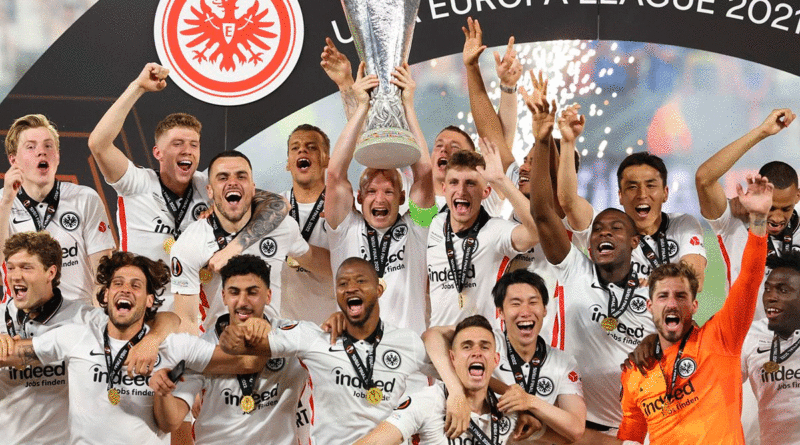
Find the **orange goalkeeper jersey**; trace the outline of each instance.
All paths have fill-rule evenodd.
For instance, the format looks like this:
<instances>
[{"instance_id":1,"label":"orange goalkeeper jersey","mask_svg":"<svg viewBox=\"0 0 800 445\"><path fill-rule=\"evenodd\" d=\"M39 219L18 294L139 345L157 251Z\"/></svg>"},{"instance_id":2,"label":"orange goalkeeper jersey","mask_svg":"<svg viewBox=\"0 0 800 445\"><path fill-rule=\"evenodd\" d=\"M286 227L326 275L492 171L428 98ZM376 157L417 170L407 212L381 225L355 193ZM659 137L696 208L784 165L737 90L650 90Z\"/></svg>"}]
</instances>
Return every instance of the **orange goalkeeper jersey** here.
<instances>
[{"instance_id":1,"label":"orange goalkeeper jersey","mask_svg":"<svg viewBox=\"0 0 800 445\"><path fill-rule=\"evenodd\" d=\"M659 365L648 371L646 378L636 369L628 369L622 375L622 399L623 419L617 438L642 442L649 430L651 445L678 444L693 445L704 444L745 445L740 419L742 400L742 388L740 356L743 343L753 318L758 292L764 273L767 249L766 245L767 237L758 237L750 233L744 252L741 271L722 308L702 328L694 330L689 337L678 365L675 381L670 396L666 394L679 348L678 343L665 350Z\"/></svg>"}]
</instances>

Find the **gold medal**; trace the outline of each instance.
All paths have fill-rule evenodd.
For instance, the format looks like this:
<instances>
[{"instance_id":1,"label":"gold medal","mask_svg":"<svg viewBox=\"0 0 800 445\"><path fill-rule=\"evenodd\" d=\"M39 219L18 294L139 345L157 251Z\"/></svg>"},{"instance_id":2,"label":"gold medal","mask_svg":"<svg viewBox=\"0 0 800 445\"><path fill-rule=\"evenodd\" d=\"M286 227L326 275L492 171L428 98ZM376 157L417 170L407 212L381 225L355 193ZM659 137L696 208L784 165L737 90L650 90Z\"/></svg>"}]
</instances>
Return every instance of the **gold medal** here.
<instances>
[{"instance_id":1,"label":"gold medal","mask_svg":"<svg viewBox=\"0 0 800 445\"><path fill-rule=\"evenodd\" d=\"M379 280L379 284L384 290L384 292L387 288L387 284L383 277L380 277Z\"/></svg>"},{"instance_id":2,"label":"gold medal","mask_svg":"<svg viewBox=\"0 0 800 445\"><path fill-rule=\"evenodd\" d=\"M120 402L120 393L116 388L112 388L108 390L108 399L111 404L115 406L119 404Z\"/></svg>"},{"instance_id":3,"label":"gold medal","mask_svg":"<svg viewBox=\"0 0 800 445\"><path fill-rule=\"evenodd\" d=\"M610 332L616 329L618 325L618 322L616 318L610 317L606 317L601 323L601 325L605 330Z\"/></svg>"},{"instance_id":4,"label":"gold medal","mask_svg":"<svg viewBox=\"0 0 800 445\"><path fill-rule=\"evenodd\" d=\"M241 409L246 413L249 413L253 411L255 407L255 402L252 396L248 395L242 397L240 405Z\"/></svg>"},{"instance_id":5,"label":"gold medal","mask_svg":"<svg viewBox=\"0 0 800 445\"><path fill-rule=\"evenodd\" d=\"M367 392L367 400L370 404L374 405L378 405L383 399L383 393L381 389L376 387L372 387Z\"/></svg>"},{"instance_id":6,"label":"gold medal","mask_svg":"<svg viewBox=\"0 0 800 445\"><path fill-rule=\"evenodd\" d=\"M175 240L173 237L169 237L164 241L163 246L163 250L168 254L170 253L171 249L175 242Z\"/></svg>"},{"instance_id":7,"label":"gold medal","mask_svg":"<svg viewBox=\"0 0 800 445\"><path fill-rule=\"evenodd\" d=\"M287 256L286 261L287 265L291 268L296 269L298 269L300 266L299 262L295 259L293 257Z\"/></svg>"},{"instance_id":8,"label":"gold medal","mask_svg":"<svg viewBox=\"0 0 800 445\"><path fill-rule=\"evenodd\" d=\"M776 372L780 369L780 365L777 363L773 361L768 361L762 365L765 372L770 373Z\"/></svg>"},{"instance_id":9,"label":"gold medal","mask_svg":"<svg viewBox=\"0 0 800 445\"><path fill-rule=\"evenodd\" d=\"M459 294L458 300L459 304L459 308L462 309L464 308L466 298L463 292L462 292L460 293Z\"/></svg>"},{"instance_id":10,"label":"gold medal","mask_svg":"<svg viewBox=\"0 0 800 445\"><path fill-rule=\"evenodd\" d=\"M204 267L199 272L199 277L202 284L208 284L213 278L213 274L208 268Z\"/></svg>"}]
</instances>

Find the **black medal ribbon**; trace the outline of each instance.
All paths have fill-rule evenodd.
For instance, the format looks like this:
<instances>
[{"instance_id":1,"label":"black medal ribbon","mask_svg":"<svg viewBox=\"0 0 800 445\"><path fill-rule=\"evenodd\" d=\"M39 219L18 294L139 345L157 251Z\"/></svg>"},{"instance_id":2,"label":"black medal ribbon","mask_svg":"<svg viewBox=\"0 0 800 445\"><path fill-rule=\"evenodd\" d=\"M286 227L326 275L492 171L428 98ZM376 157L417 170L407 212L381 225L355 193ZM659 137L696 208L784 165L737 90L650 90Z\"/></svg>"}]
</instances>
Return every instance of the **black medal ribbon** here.
<instances>
[{"instance_id":1,"label":"black medal ribbon","mask_svg":"<svg viewBox=\"0 0 800 445\"><path fill-rule=\"evenodd\" d=\"M302 227L301 234L304 240L308 242L313 231L320 218L320 216L324 208L324 203L326 190L323 189L309 215L305 223ZM290 201L291 207L289 215L298 222L299 226L301 223L299 217L299 208L292 188L290 195Z\"/></svg>"},{"instance_id":2,"label":"black medal ribbon","mask_svg":"<svg viewBox=\"0 0 800 445\"><path fill-rule=\"evenodd\" d=\"M139 332L121 349L113 360L112 359L110 341L107 327L104 328L104 352L108 375L107 389L110 390L113 388L113 379L121 370L123 364L126 359L131 348L135 345L145 336L146 330L144 324Z\"/></svg>"},{"instance_id":3,"label":"black medal ribbon","mask_svg":"<svg viewBox=\"0 0 800 445\"><path fill-rule=\"evenodd\" d=\"M536 395L536 391L540 370L546 358L546 344L540 335L537 339L537 345L535 354L530 364L530 368L527 383L522 370L523 360L515 350L508 338L507 333L504 333L508 354L508 358L516 383L520 385L528 394Z\"/></svg>"},{"instance_id":4,"label":"black medal ribbon","mask_svg":"<svg viewBox=\"0 0 800 445\"><path fill-rule=\"evenodd\" d=\"M16 337L17 333L14 323L9 311L8 307L6 307L5 315L5 319L8 335L12 337ZM25 328L25 325L28 319L28 314L26 313L21 324L21 338L26 339L28 338Z\"/></svg>"},{"instance_id":5,"label":"black medal ribbon","mask_svg":"<svg viewBox=\"0 0 800 445\"><path fill-rule=\"evenodd\" d=\"M798 221L799 217L797 211L794 211L787 225L779 235L775 236L770 235L767 245L768 249L768 256L777 253L781 255L788 254L791 252L792 246L793 236L798 227ZM777 240L780 244L780 251L777 252L772 240Z\"/></svg>"},{"instance_id":6,"label":"black medal ribbon","mask_svg":"<svg viewBox=\"0 0 800 445\"><path fill-rule=\"evenodd\" d=\"M679 363L683 353L686 344L694 329L692 325L689 330L682 339L674 362L671 381L667 385L666 399L668 403L672 401L672 394L675 383L677 379ZM655 353L657 358L660 360L663 354L661 347L660 341L657 341ZM663 374L663 368L662 370L662 376ZM666 376L664 376L665 380Z\"/></svg>"},{"instance_id":7,"label":"black medal ribbon","mask_svg":"<svg viewBox=\"0 0 800 445\"><path fill-rule=\"evenodd\" d=\"M374 383L372 379L373 375L376 350L382 338L383 332L383 324L380 320L375 331L364 341L371 342L373 346L371 352L368 353L366 367L357 352L354 344L357 340L345 331L342 335L342 343L350 361L362 383L362 387L368 390L375 387Z\"/></svg>"},{"instance_id":8,"label":"black medal ribbon","mask_svg":"<svg viewBox=\"0 0 800 445\"><path fill-rule=\"evenodd\" d=\"M669 254L666 233L669 223L669 218L667 214L663 212L661 214L661 223L656 233L652 237L656 243L658 251L657 253L655 252L643 237L640 241L640 246L645 256L650 263L653 269L665 264L669 263Z\"/></svg>"},{"instance_id":9,"label":"black medal ribbon","mask_svg":"<svg viewBox=\"0 0 800 445\"><path fill-rule=\"evenodd\" d=\"M218 250L224 249L228 244L227 237L231 235L222 227L220 222L216 215L212 213L207 219L208 223L211 225L216 242L218 246Z\"/></svg>"},{"instance_id":10,"label":"black medal ribbon","mask_svg":"<svg viewBox=\"0 0 800 445\"><path fill-rule=\"evenodd\" d=\"M158 176L162 194L168 209L175 221L175 226L174 233L176 238L180 237L181 232L180 228L181 224L187 213L192 200L193 188L191 182L188 186L182 198L166 187L162 181L158 172L156 172L157 176Z\"/></svg>"},{"instance_id":11,"label":"black medal ribbon","mask_svg":"<svg viewBox=\"0 0 800 445\"><path fill-rule=\"evenodd\" d=\"M778 334L775 334L773 338L771 347L770 352L770 361L780 364L790 358L795 351L800 347L800 339L799 339L782 353L780 349L780 339Z\"/></svg>"},{"instance_id":12,"label":"black medal ribbon","mask_svg":"<svg viewBox=\"0 0 800 445\"><path fill-rule=\"evenodd\" d=\"M618 303L616 298L607 286L604 287L609 296L608 309L608 317L618 320L626 311L628 307L636 289L639 285L637 275L632 268L626 282L621 300Z\"/></svg>"},{"instance_id":13,"label":"black medal ribbon","mask_svg":"<svg viewBox=\"0 0 800 445\"><path fill-rule=\"evenodd\" d=\"M45 213L43 220L40 216L37 207L40 203L32 198L25 192L22 186L17 193L17 197L23 205L25 209L30 215L34 223L35 231L41 231L45 229L55 215L60 199L60 181L55 180L53 187L42 202L48 204Z\"/></svg>"},{"instance_id":14,"label":"black medal ribbon","mask_svg":"<svg viewBox=\"0 0 800 445\"><path fill-rule=\"evenodd\" d=\"M472 420L470 420L469 428L468 428L474 439L475 443L479 443L482 445L500 445L500 432L499 434L500 421L503 415L496 409L497 401L496 397L491 390L487 389L487 401L490 407L491 413L491 422L490 426L491 430L491 438L487 436L485 432L479 428L477 424Z\"/></svg>"},{"instance_id":15,"label":"black medal ribbon","mask_svg":"<svg viewBox=\"0 0 800 445\"><path fill-rule=\"evenodd\" d=\"M258 373L246 374L238 374L236 375L243 397L252 396L256 384L256 380L260 373L259 371ZM230 314L224 314L218 318L215 324L215 331L218 337L218 339L224 330L230 323ZM265 314L263 318L268 320Z\"/></svg>"},{"instance_id":16,"label":"black medal ribbon","mask_svg":"<svg viewBox=\"0 0 800 445\"><path fill-rule=\"evenodd\" d=\"M466 238L462 246L464 255L463 254L461 269L457 268L453 238L454 234L450 224L450 212L448 212L444 222L444 233L446 252L450 268L453 273L453 277L457 292L461 293L466 283L466 276L472 261L472 257L477 247L477 235L484 225L489 221L490 217L482 206L476 222L470 228L466 230ZM464 232L459 232L459 237L463 237Z\"/></svg>"},{"instance_id":17,"label":"black medal ribbon","mask_svg":"<svg viewBox=\"0 0 800 445\"><path fill-rule=\"evenodd\" d=\"M386 266L388 263L389 249L392 239L392 233L397 226L402 223L399 213L395 222L384 234L379 243L378 232L365 221L365 225L367 233L367 239L372 263L379 277L383 277Z\"/></svg>"}]
</instances>

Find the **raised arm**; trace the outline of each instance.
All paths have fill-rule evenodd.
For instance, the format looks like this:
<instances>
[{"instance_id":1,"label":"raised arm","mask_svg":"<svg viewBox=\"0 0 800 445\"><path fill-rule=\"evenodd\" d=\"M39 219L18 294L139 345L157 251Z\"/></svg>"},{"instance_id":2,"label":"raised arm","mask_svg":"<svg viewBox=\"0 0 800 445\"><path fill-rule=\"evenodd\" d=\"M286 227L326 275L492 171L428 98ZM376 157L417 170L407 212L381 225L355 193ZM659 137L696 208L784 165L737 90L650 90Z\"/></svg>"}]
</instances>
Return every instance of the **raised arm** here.
<instances>
[{"instance_id":1,"label":"raised arm","mask_svg":"<svg viewBox=\"0 0 800 445\"><path fill-rule=\"evenodd\" d=\"M127 88L108 110L98 123L90 135L88 142L89 147L106 181L110 183L115 183L124 175L128 166L128 160L124 153L113 145L114 140L121 131L127 115L140 97L146 92L162 91L167 85L166 78L169 74L169 70L155 63L148 63L139 75Z\"/></svg>"},{"instance_id":2,"label":"raised arm","mask_svg":"<svg viewBox=\"0 0 800 445\"><path fill-rule=\"evenodd\" d=\"M494 56L496 64L496 70L500 83L501 95L497 114L501 124L506 145L512 151L516 134L518 110L517 107L517 84L523 72L521 64L514 48L515 39L512 35L509 39L505 54L501 58L499 53L495 51Z\"/></svg>"},{"instance_id":3,"label":"raised arm","mask_svg":"<svg viewBox=\"0 0 800 445\"><path fill-rule=\"evenodd\" d=\"M471 111L479 136L489 138L499 149L504 172L515 161L510 147L506 144L502 125L487 93L480 70L479 61L480 56L486 48L482 43L482 31L478 20L474 20L470 17L466 27L461 27L465 37L463 52L463 61L466 69Z\"/></svg>"},{"instance_id":4,"label":"raised arm","mask_svg":"<svg viewBox=\"0 0 800 445\"><path fill-rule=\"evenodd\" d=\"M723 148L702 164L697 170L695 179L702 217L711 220L718 219L725 211L727 203L723 187L718 181L748 150L762 140L779 132L790 125L796 116L789 108L773 110L763 123L750 131L740 138Z\"/></svg>"},{"instance_id":5,"label":"raised arm","mask_svg":"<svg viewBox=\"0 0 800 445\"><path fill-rule=\"evenodd\" d=\"M326 222L331 228L336 229L353 207L353 190L347 176L348 169L352 160L359 132L365 121L369 107L369 91L379 85L379 81L376 75L364 76L365 65L362 61L359 67L357 79L353 85L353 89L358 101L358 106L355 112L348 122L340 135L332 152L326 175L326 194L324 207Z\"/></svg>"},{"instance_id":6,"label":"raised arm","mask_svg":"<svg viewBox=\"0 0 800 445\"><path fill-rule=\"evenodd\" d=\"M430 154L414 108L414 96L416 84L411 74L409 65L405 62L397 67L393 73L392 83L400 88L402 92L402 100L409 127L421 151L421 155L418 161L411 166L414 178L409 197L419 208L428 208L433 207L435 200Z\"/></svg>"},{"instance_id":7,"label":"raised arm","mask_svg":"<svg viewBox=\"0 0 800 445\"><path fill-rule=\"evenodd\" d=\"M462 434L468 427L470 416L470 408L466 399L463 386L455 371L449 356L449 351L455 331L455 326L438 326L430 328L423 333L422 339L429 357L449 393L446 404L445 433L449 438L455 438Z\"/></svg>"},{"instance_id":8,"label":"raised arm","mask_svg":"<svg viewBox=\"0 0 800 445\"><path fill-rule=\"evenodd\" d=\"M339 52L331 39L326 36L326 45L321 55L321 66L331 80L336 84L339 89L347 120L350 120L357 108L358 102L354 93L353 88L354 80L352 74L351 63L343 53Z\"/></svg>"},{"instance_id":9,"label":"raised arm","mask_svg":"<svg viewBox=\"0 0 800 445\"><path fill-rule=\"evenodd\" d=\"M592 221L593 209L590 203L584 198L578 195L577 188L577 174L575 164L575 143L585 127L585 116L577 114L581 105L574 104L563 111L558 121L559 128L561 133L561 142L560 161L558 167L557 186L557 196L561 207L565 213L571 228L576 231L582 231L589 227Z\"/></svg>"},{"instance_id":10,"label":"raised arm","mask_svg":"<svg viewBox=\"0 0 800 445\"><path fill-rule=\"evenodd\" d=\"M527 104L533 115L533 129L536 142L532 154L532 164L530 192L530 208L541 242L542 249L548 261L552 264L560 264L567 256L571 247L567 233L556 211L553 193L549 162L551 150L549 140L555 120L555 101L550 104L543 98L537 103L528 100Z\"/></svg>"}]
</instances>

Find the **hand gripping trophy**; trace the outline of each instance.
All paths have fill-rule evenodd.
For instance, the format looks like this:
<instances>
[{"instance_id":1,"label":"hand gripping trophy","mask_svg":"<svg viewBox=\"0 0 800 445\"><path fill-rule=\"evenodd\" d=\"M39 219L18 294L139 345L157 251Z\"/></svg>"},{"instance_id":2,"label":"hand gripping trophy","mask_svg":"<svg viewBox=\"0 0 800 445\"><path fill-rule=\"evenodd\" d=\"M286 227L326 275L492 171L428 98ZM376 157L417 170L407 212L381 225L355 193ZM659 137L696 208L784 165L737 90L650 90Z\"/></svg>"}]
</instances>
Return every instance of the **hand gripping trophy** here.
<instances>
[{"instance_id":1,"label":"hand gripping trophy","mask_svg":"<svg viewBox=\"0 0 800 445\"><path fill-rule=\"evenodd\" d=\"M371 105L364 129L357 144L354 155L356 161L368 167L381 169L405 167L416 162L420 156L420 150L408 126L398 87L391 83L393 69L408 58L420 0L341 0L360 60L366 62L366 74L377 74L380 84L371 94Z\"/></svg>"}]
</instances>

